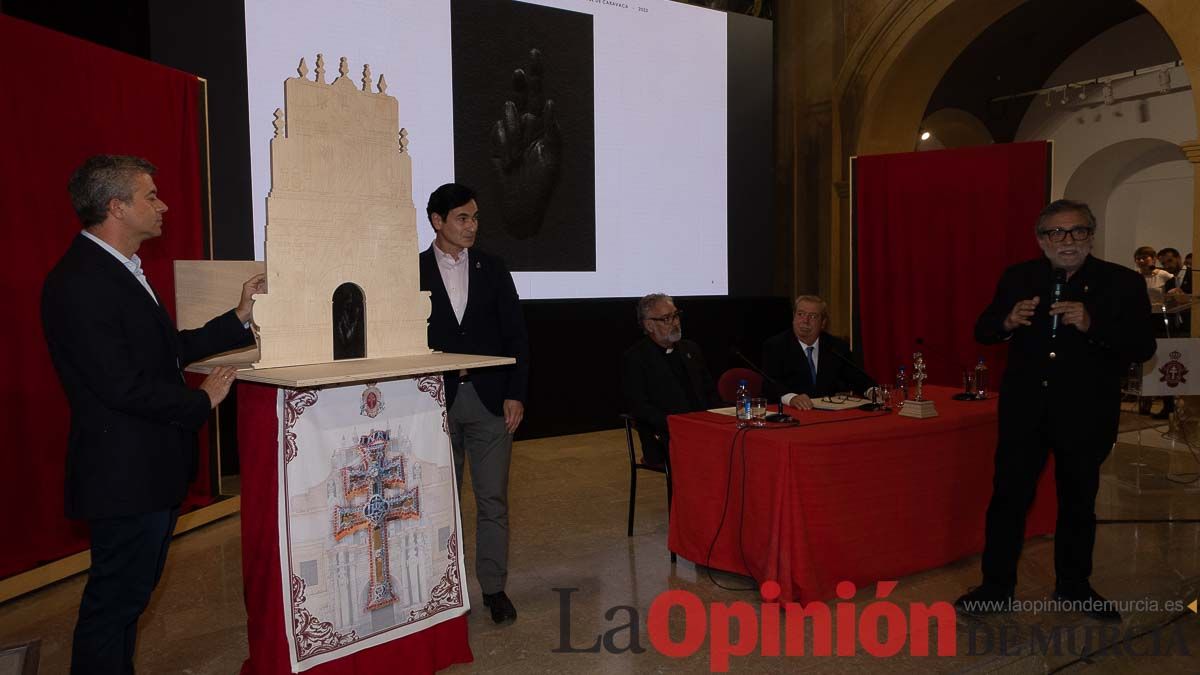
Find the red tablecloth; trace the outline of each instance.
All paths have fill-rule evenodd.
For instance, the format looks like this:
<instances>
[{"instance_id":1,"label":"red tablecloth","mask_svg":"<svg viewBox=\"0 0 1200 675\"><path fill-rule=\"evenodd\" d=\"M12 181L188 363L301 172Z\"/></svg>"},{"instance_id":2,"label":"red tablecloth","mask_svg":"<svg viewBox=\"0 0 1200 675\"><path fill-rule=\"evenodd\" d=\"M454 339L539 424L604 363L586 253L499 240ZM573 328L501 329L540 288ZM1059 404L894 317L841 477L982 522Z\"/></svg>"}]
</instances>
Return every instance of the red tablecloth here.
<instances>
[{"instance_id":1,"label":"red tablecloth","mask_svg":"<svg viewBox=\"0 0 1200 675\"><path fill-rule=\"evenodd\" d=\"M737 435L733 417L704 412L670 417L673 502L670 519L669 548L695 563L751 576L759 583L772 579L782 585L782 598L803 602L834 598L836 583L847 579L859 587L941 566L983 549L985 511L991 495L997 420L997 401L963 402L950 400L955 389L926 386L927 396L935 401L939 417L921 420L880 413L789 410L802 426L768 428ZM1053 532L1056 513L1052 457L1045 470L1027 522L1027 537Z\"/></svg>"},{"instance_id":2,"label":"red tablecloth","mask_svg":"<svg viewBox=\"0 0 1200 675\"><path fill-rule=\"evenodd\" d=\"M284 624L278 530L278 459L280 455L275 387L242 382L238 386L238 431L241 474L241 509L244 591L247 619L249 655L242 668L242 674L291 673ZM470 663L473 659L468 640L467 616L463 616L439 624L419 633L395 640L307 670L305 675L367 675L387 672L430 673L457 663Z\"/></svg>"}]
</instances>

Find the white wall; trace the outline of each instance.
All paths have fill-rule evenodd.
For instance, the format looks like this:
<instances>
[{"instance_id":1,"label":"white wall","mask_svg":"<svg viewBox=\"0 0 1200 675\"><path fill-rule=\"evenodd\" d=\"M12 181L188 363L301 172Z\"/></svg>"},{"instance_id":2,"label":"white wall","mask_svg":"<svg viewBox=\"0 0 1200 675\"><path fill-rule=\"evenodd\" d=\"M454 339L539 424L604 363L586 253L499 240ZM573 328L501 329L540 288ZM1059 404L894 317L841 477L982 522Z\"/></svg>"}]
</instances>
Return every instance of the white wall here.
<instances>
[{"instance_id":1,"label":"white wall","mask_svg":"<svg viewBox=\"0 0 1200 675\"><path fill-rule=\"evenodd\" d=\"M1190 86L1182 66L1171 69L1171 92L1160 94L1155 74L1119 81L1112 85L1116 103L1105 106L1100 86L1086 88L1084 100L1080 101L1073 90L1066 105L1055 92L1048 107L1044 95L1034 101L1018 129L1016 141L1053 140L1052 198L1074 198L1089 201L1103 230L1097 241L1096 255L1132 267L1132 250L1140 245L1190 250L1193 201L1191 165L1184 160L1177 144L1197 138L1196 116ZM1179 58L1174 45L1151 16L1144 15L1120 24L1093 39L1065 60L1043 86L1049 87L1156 65Z\"/></svg>"},{"instance_id":2,"label":"white wall","mask_svg":"<svg viewBox=\"0 0 1200 675\"><path fill-rule=\"evenodd\" d=\"M1106 211L1108 230L1107 249L1113 253L1106 258L1133 267L1133 252L1137 247L1145 245L1159 249L1170 246L1179 249L1185 256L1191 249L1192 221L1192 166L1187 160L1177 160L1155 165L1135 173L1117 185L1110 194Z\"/></svg>"}]
</instances>

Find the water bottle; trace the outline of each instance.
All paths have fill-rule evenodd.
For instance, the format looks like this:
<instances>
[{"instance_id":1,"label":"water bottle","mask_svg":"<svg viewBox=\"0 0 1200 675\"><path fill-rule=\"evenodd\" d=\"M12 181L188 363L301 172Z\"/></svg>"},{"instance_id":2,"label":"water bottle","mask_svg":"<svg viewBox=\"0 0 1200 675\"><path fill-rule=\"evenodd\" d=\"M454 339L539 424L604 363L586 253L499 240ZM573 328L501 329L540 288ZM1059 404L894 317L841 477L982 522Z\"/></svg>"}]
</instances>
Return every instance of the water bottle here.
<instances>
[{"instance_id":1,"label":"water bottle","mask_svg":"<svg viewBox=\"0 0 1200 675\"><path fill-rule=\"evenodd\" d=\"M900 366L897 371L894 392L900 394L901 398L901 406L908 398L908 382L905 368L904 366Z\"/></svg>"},{"instance_id":2,"label":"water bottle","mask_svg":"<svg viewBox=\"0 0 1200 675\"><path fill-rule=\"evenodd\" d=\"M735 402L737 422L737 427L740 428L747 426L751 418L751 397L747 380L743 379L739 381L735 396Z\"/></svg>"},{"instance_id":3,"label":"water bottle","mask_svg":"<svg viewBox=\"0 0 1200 675\"><path fill-rule=\"evenodd\" d=\"M980 357L975 368L975 375L976 399L986 399L988 380L988 368L983 357Z\"/></svg>"}]
</instances>

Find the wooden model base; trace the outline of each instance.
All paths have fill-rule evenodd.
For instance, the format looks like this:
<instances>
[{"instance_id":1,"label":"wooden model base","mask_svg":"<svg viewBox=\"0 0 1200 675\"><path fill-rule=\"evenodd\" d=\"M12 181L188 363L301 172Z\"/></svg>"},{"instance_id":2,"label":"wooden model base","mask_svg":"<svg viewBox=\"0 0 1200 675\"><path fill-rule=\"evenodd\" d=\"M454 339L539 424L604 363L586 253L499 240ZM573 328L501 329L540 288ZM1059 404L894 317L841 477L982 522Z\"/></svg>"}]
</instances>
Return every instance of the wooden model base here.
<instances>
[{"instance_id":1,"label":"wooden model base","mask_svg":"<svg viewBox=\"0 0 1200 675\"><path fill-rule=\"evenodd\" d=\"M906 400L900 410L899 415L918 419L922 419L934 417L938 415L933 401L929 400L913 401L915 400Z\"/></svg>"}]
</instances>

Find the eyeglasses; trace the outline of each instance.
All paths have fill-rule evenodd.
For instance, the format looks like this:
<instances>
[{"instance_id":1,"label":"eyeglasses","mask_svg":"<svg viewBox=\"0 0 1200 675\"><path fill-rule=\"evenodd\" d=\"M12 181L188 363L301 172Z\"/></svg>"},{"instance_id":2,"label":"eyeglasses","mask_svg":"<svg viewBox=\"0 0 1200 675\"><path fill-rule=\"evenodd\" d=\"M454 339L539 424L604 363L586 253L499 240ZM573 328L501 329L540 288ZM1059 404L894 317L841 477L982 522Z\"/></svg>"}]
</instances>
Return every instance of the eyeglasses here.
<instances>
[{"instance_id":1,"label":"eyeglasses","mask_svg":"<svg viewBox=\"0 0 1200 675\"><path fill-rule=\"evenodd\" d=\"M659 317L646 317L646 320L657 322L664 324L682 320L682 311L677 309L674 313Z\"/></svg>"},{"instance_id":2,"label":"eyeglasses","mask_svg":"<svg viewBox=\"0 0 1200 675\"><path fill-rule=\"evenodd\" d=\"M1038 235L1047 237L1051 242L1060 243L1067 240L1068 234L1075 241L1084 241L1091 237L1094 232L1095 228L1090 226L1079 226L1070 228L1057 228L1050 230L1039 230Z\"/></svg>"},{"instance_id":3,"label":"eyeglasses","mask_svg":"<svg viewBox=\"0 0 1200 675\"><path fill-rule=\"evenodd\" d=\"M793 314L796 318L800 319L800 318L812 320L817 320L821 318L822 314L818 312L800 312L798 311Z\"/></svg>"}]
</instances>

